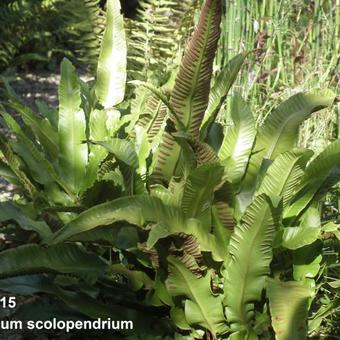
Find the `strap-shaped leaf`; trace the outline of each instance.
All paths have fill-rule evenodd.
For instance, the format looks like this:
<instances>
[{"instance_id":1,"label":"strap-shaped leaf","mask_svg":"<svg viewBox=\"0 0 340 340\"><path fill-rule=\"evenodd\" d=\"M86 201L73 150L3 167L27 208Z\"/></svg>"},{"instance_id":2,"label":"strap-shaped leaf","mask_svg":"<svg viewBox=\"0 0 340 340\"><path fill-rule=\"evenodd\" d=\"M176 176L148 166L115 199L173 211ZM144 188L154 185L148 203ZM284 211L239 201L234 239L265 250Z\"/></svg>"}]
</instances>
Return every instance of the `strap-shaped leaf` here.
<instances>
[{"instance_id":1,"label":"strap-shaped leaf","mask_svg":"<svg viewBox=\"0 0 340 340\"><path fill-rule=\"evenodd\" d=\"M300 150L299 149L292 151L288 151L278 156L269 167L265 175L260 187L257 192L257 194L266 193L269 197L278 196L282 196L283 200L283 206L285 207L294 195L304 174L304 170L307 162L312 155L312 151Z\"/></svg>"},{"instance_id":2,"label":"strap-shaped leaf","mask_svg":"<svg viewBox=\"0 0 340 340\"><path fill-rule=\"evenodd\" d=\"M152 180L157 183L167 181L181 169L180 163L182 154L180 145L176 143L175 139L169 132L174 129L170 125L175 124L178 130L186 129L194 140L198 139L199 129L208 103L212 66L220 31L219 27L221 18L221 0L207 0L203 6L198 24L185 52L172 94L169 107L172 114L172 124L168 123L167 130L163 134L162 141L155 156L152 167Z\"/></svg>"},{"instance_id":3,"label":"strap-shaped leaf","mask_svg":"<svg viewBox=\"0 0 340 340\"><path fill-rule=\"evenodd\" d=\"M270 271L269 266L272 259L272 244L278 224L281 207L274 207L266 195L260 195L255 198L252 204L248 207L243 216L240 223L235 229L230 241L229 248L230 255L225 272L225 284L224 288L227 319L231 323L234 330L250 329L250 323L254 316L254 302L259 301L261 297L262 290L264 289L266 277Z\"/></svg>"},{"instance_id":4,"label":"strap-shaped leaf","mask_svg":"<svg viewBox=\"0 0 340 340\"><path fill-rule=\"evenodd\" d=\"M314 112L327 107L331 105L334 99L334 93L330 91L322 91L318 92L313 92L305 94L299 93L291 97L279 105L277 109L270 113L261 127L259 128L252 156L251 156L246 176L243 185L243 190L255 191L255 186L261 164L264 159L274 160L279 154L294 148L297 141L299 125Z\"/></svg>"},{"instance_id":5,"label":"strap-shaped leaf","mask_svg":"<svg viewBox=\"0 0 340 340\"><path fill-rule=\"evenodd\" d=\"M97 256L86 251L82 248L75 244L68 244L56 245L48 248L34 244L29 245L23 245L12 249L6 250L0 253L0 277L3 278L13 276L36 273L43 272L56 272L61 273L76 274L87 277L94 277L104 273L107 264Z\"/></svg>"},{"instance_id":6,"label":"strap-shaped leaf","mask_svg":"<svg viewBox=\"0 0 340 340\"><path fill-rule=\"evenodd\" d=\"M138 166L138 157L132 143L126 140L117 138L114 138L108 141L96 141L92 142L92 143L102 147L112 154L118 159L122 161L128 165L133 168L137 168Z\"/></svg>"},{"instance_id":7,"label":"strap-shaped leaf","mask_svg":"<svg viewBox=\"0 0 340 340\"><path fill-rule=\"evenodd\" d=\"M116 200L98 205L91 208L82 213L76 218L67 224L50 238L45 242L53 244L62 242L71 238L75 240L77 235L84 232L89 231L99 226L112 225L114 222L123 221L142 227L148 222L152 222L157 223L163 227L158 235L153 235L154 243L160 238L173 234L184 233L188 235L193 235L197 240L202 251L213 252L216 246L216 241L214 236L207 231L199 220L193 218L187 219L180 208L166 205L158 198L144 195L131 196L123 197Z\"/></svg>"},{"instance_id":8,"label":"strap-shaped leaf","mask_svg":"<svg viewBox=\"0 0 340 340\"><path fill-rule=\"evenodd\" d=\"M225 162L227 178L234 184L239 183L244 175L247 167L250 155L254 142L256 134L255 123L253 116L248 106L239 93L237 93L232 97L231 106L231 115L234 125L227 130L219 152L219 158Z\"/></svg>"},{"instance_id":9,"label":"strap-shaped leaf","mask_svg":"<svg viewBox=\"0 0 340 340\"><path fill-rule=\"evenodd\" d=\"M143 226L145 222L156 222L163 223L171 232L179 232L186 229L186 222L184 216L179 208L171 207L164 205L162 201L155 197L141 195L135 196L122 197L116 200L98 205L91 208L82 213L75 219L66 225L55 234L51 242L56 243L69 239L69 238L82 232L88 231L99 226L109 225L118 221L126 221L134 225Z\"/></svg>"},{"instance_id":10,"label":"strap-shaped leaf","mask_svg":"<svg viewBox=\"0 0 340 340\"><path fill-rule=\"evenodd\" d=\"M198 325L208 330L216 337L216 334L225 333L228 329L223 312L221 296L214 296L211 291L211 273L208 272L204 277L198 278L187 269L179 260L174 257L169 256L167 259L169 263L170 274L166 282L167 289L172 296L183 296L187 298L185 301L185 317L187 322L191 325Z\"/></svg>"},{"instance_id":11,"label":"strap-shaped leaf","mask_svg":"<svg viewBox=\"0 0 340 340\"><path fill-rule=\"evenodd\" d=\"M213 62L220 32L221 8L221 0L206 0L202 8L200 18L198 24L190 41L186 49L184 57L182 61L171 98L171 103L184 126L194 138L198 138L199 129L206 109L208 104L210 84L211 79Z\"/></svg>"},{"instance_id":12,"label":"strap-shaped leaf","mask_svg":"<svg viewBox=\"0 0 340 340\"><path fill-rule=\"evenodd\" d=\"M186 180L181 204L183 211L187 216L194 217L198 216L203 210L207 208L212 200L215 187L220 183L222 177L223 171L223 167L218 164L210 164L212 163L201 166L195 169L191 172Z\"/></svg>"},{"instance_id":13,"label":"strap-shaped leaf","mask_svg":"<svg viewBox=\"0 0 340 340\"><path fill-rule=\"evenodd\" d=\"M316 157L308 164L305 174L302 178L296 195L291 206L286 209L284 216L286 218L291 218L300 214L308 205L313 199L320 189L322 188L322 193L324 193L340 180L339 170L340 164L340 160L339 156L340 152L340 140L336 140L330 144Z\"/></svg>"},{"instance_id":14,"label":"strap-shaped leaf","mask_svg":"<svg viewBox=\"0 0 340 340\"><path fill-rule=\"evenodd\" d=\"M223 68L217 76L212 87L209 95L209 99L208 106L206 110L200 131L200 140L204 141L207 136L209 130L211 126L212 122L214 122L219 111L228 94L230 89L234 82L242 66L247 55L247 53L241 53L230 60L228 64Z\"/></svg>"},{"instance_id":15,"label":"strap-shaped leaf","mask_svg":"<svg viewBox=\"0 0 340 340\"><path fill-rule=\"evenodd\" d=\"M61 66L61 77L59 89L59 120L58 124L59 140L59 165L60 171L64 179L69 185L75 193L79 193L85 177L88 155L88 151L87 144L82 142L86 139L86 124L85 115L81 106L81 101L79 80L76 73L75 69L69 60L63 59Z\"/></svg>"},{"instance_id":16,"label":"strap-shaped leaf","mask_svg":"<svg viewBox=\"0 0 340 340\"><path fill-rule=\"evenodd\" d=\"M161 183L164 181L170 181L171 177L175 175L177 166L181 153L181 149L180 145L176 142L175 138L168 132L164 131L162 136L162 140L156 151L151 167L152 175L151 180L155 183Z\"/></svg>"},{"instance_id":17,"label":"strap-shaped leaf","mask_svg":"<svg viewBox=\"0 0 340 340\"><path fill-rule=\"evenodd\" d=\"M267 292L268 294L270 311L272 319L272 324L275 332L276 340L300 340L307 339L307 318L309 302L313 294L313 289L298 282L292 281L288 282L284 282L272 279L268 279L268 285Z\"/></svg>"},{"instance_id":18,"label":"strap-shaped leaf","mask_svg":"<svg viewBox=\"0 0 340 340\"><path fill-rule=\"evenodd\" d=\"M126 66L127 50L125 34L123 17L121 13L121 6L119 0L107 0L107 16L106 27L102 41L101 50L98 62L97 75L97 79L95 91L100 102L106 109L111 108L123 101L125 93L126 73Z\"/></svg>"}]
</instances>

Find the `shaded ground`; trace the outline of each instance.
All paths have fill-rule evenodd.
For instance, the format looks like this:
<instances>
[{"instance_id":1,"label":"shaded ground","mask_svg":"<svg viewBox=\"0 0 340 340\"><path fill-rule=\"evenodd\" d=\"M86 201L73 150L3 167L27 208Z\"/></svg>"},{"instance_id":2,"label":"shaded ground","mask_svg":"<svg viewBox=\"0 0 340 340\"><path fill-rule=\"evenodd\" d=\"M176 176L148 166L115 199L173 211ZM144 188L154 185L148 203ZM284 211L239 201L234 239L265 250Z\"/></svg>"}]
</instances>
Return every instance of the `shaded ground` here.
<instances>
[{"instance_id":1,"label":"shaded ground","mask_svg":"<svg viewBox=\"0 0 340 340\"><path fill-rule=\"evenodd\" d=\"M29 106L33 109L36 109L35 102L36 100L45 101L48 105L48 106L56 108L58 105L58 85L60 81L60 76L59 72L38 71L40 72L30 73L31 72L18 74L17 79L11 83L11 85L15 91L25 104ZM80 71L80 78L84 81L91 79L84 71Z\"/></svg>"}]
</instances>

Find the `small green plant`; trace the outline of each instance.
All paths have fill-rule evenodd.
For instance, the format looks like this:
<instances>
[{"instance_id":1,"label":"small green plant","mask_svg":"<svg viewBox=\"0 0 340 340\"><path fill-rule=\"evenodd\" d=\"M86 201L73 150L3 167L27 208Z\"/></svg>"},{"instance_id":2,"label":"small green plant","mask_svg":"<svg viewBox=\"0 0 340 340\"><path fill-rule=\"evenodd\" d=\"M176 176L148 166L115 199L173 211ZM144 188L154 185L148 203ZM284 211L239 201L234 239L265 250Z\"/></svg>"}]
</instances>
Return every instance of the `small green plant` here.
<instances>
[{"instance_id":1,"label":"small green plant","mask_svg":"<svg viewBox=\"0 0 340 340\"><path fill-rule=\"evenodd\" d=\"M333 142L314 158L311 150L296 148L299 125L313 113L332 104L335 95L329 91L296 94L269 112L263 124L258 127L248 105L237 92L233 94L230 105L232 125L224 129L215 119L247 54L238 55L214 77L212 87L213 64L220 34L221 0L205 0L199 21L184 54L174 85L167 83L161 88L137 80L127 85L136 87L134 99L129 100L125 94L127 54L123 23L118 0L108 0L107 27L104 34L95 84L85 84L79 80L71 63L66 60L62 62L59 95L59 112L46 112L46 118L39 118L15 101L10 105L21 114L25 124L23 129L7 113L2 112L3 122L17 138L9 142L2 136L0 145L5 160L1 164L1 175L23 189L24 196L17 201L1 203L0 219L4 233L17 235L22 228L31 241L20 242L0 253L0 289L23 294L45 293L56 297L69 307L90 318L133 319L136 328L118 336L160 339L255 339L275 336L277 340L306 339L308 330L307 317L317 288L315 283L323 263L319 201L338 180L340 141Z\"/></svg>"}]
</instances>

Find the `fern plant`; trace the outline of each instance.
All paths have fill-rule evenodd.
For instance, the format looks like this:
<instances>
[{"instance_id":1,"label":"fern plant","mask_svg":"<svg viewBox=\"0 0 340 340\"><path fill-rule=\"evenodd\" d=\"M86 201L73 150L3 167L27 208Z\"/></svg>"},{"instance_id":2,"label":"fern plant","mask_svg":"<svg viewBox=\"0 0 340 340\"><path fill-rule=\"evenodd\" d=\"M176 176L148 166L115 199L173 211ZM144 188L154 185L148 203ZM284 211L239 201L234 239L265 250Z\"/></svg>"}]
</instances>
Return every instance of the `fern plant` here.
<instances>
[{"instance_id":1,"label":"fern plant","mask_svg":"<svg viewBox=\"0 0 340 340\"><path fill-rule=\"evenodd\" d=\"M151 82L157 85L162 85L169 79L171 72L175 71L187 39L191 33L194 25L194 17L201 1L196 0L172 1L156 0L148 0L144 1L140 1L136 20L127 20L127 30L129 39L128 68L132 78Z\"/></svg>"},{"instance_id":2,"label":"fern plant","mask_svg":"<svg viewBox=\"0 0 340 340\"><path fill-rule=\"evenodd\" d=\"M89 318L106 317L134 320L135 329L118 335L171 339L255 339L272 336L279 340L307 338L307 317L316 289L315 281L323 261L320 245L322 229L318 204L327 190L338 181L340 143L336 140L314 158L311 151L295 148L299 125L312 113L331 105L335 96L329 91L296 94L269 113L263 124L257 128L250 109L239 94L234 93L230 103L232 125L225 129L214 121L246 56L242 54L231 60L212 81L214 59L220 32L221 0L205 0L199 21L184 54L175 83L158 88L151 84L138 81L128 84L136 87L136 99L124 102L126 75L126 44L118 0L109 0L108 5L107 26L103 39L95 85L80 83L70 62L64 61L62 65L59 112L39 119L17 103L11 103L22 115L28 127L21 129L4 111L3 120L16 136L16 142L1 139L1 149L5 160L1 163L3 176L26 190L23 206L13 201L2 203L0 216L4 228L11 232L19 227L28 231L34 242L0 252L1 290L23 292L22 285L31 287L24 294L46 293L54 296ZM42 218L45 211L55 223L50 225Z\"/></svg>"},{"instance_id":3,"label":"fern plant","mask_svg":"<svg viewBox=\"0 0 340 340\"><path fill-rule=\"evenodd\" d=\"M104 13L99 4L99 0L78 0L74 1L54 0L53 6L61 18L62 29L60 29L60 33L66 38L69 45L70 50L75 51L78 60L87 65L95 66L98 58L98 54L100 50L102 36L104 29L105 18Z\"/></svg>"},{"instance_id":4,"label":"fern plant","mask_svg":"<svg viewBox=\"0 0 340 340\"><path fill-rule=\"evenodd\" d=\"M26 62L34 60L39 61L47 61L48 57L47 52L52 51L57 40L56 36L51 36L51 27L58 26L55 17L52 7L45 2L41 2L24 0L6 0L1 2L0 7L0 19L2 23L2 27L0 35L0 69L2 70L7 67L11 67L22 64ZM44 49L40 48L44 45Z\"/></svg>"}]
</instances>

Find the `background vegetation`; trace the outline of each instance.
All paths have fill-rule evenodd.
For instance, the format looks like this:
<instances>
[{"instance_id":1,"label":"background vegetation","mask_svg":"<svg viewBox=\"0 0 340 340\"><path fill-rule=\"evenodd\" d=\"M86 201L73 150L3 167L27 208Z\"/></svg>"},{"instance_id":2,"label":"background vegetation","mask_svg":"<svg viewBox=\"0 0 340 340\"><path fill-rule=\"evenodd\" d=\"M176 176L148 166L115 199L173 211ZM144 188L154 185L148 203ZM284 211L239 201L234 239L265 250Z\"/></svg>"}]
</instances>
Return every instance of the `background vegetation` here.
<instances>
[{"instance_id":1,"label":"background vegetation","mask_svg":"<svg viewBox=\"0 0 340 340\"><path fill-rule=\"evenodd\" d=\"M117 290L128 302L127 315L130 307L141 308L138 293L141 284L147 291L150 320L155 306L162 306L159 313L167 313L163 303L169 298L162 285L163 271L159 271L151 284L148 280L153 268L164 256L156 244L164 226L158 225L151 237L140 231L138 236L127 224L119 229L129 235L126 242L118 235L111 236L102 229L97 230L98 234L82 234L75 239L86 244L86 248L76 248L73 243L54 244L73 236L62 233L71 222L80 212L96 204L117 198L127 196L133 194L150 194L148 185L143 185L145 178L158 183L170 182L162 162L150 165L147 157L143 160L131 151L131 140L141 153L162 154L162 144L157 133L171 104L178 110L178 102L170 95L185 47L197 21L202 1L173 1L151 0L122 2L125 18L125 32L127 39L127 80L136 82L127 86L125 100L114 98L114 104L108 102L105 86L78 81L72 65L65 60L62 65L62 81L59 91L59 117L81 105L88 118L95 112L95 121L84 121L83 139L95 141L105 139L104 148L91 143L86 146L95 156L90 168L80 169L87 178L86 184L69 177L74 169L61 159L53 172L45 160L56 160L56 152L53 145L56 108L42 104L29 108L19 100L10 85L15 83L17 77L27 72L56 72L62 59L66 56L89 77L95 75L105 24L106 1L92 0L7 0L0 3L0 20L4 23L0 32L0 80L4 109L19 118L19 125L7 114L2 113L2 124L8 137L15 135L19 142L12 150L2 147L1 176L24 188L24 200L19 192L14 197L20 204L21 213L5 204L1 206L2 233L6 236L2 249L19 247L18 257L12 263L20 263L19 270L39 267L39 238L52 245L48 252L52 259L59 250L65 252L64 262L71 265L64 273L77 272L78 278L58 276L51 282L39 275L31 276L29 284L34 288L30 293L52 294L65 304L86 311L86 316L94 317L102 312L111 313L104 305L94 306L93 297L109 296L113 304L117 302L107 279L100 280L94 288L87 268L72 266L71 259L87 259L98 271L94 277L100 274L105 264L93 252L113 262L111 270L117 277ZM212 83L218 83L219 75L229 66L227 77L235 82L228 96L217 87L215 95L228 98L211 114L224 127L235 126L234 108L245 107L238 93L246 100L253 113L255 127L259 130L269 113L283 101L301 91L329 88L337 93L339 84L340 20L339 0L291 1L223 1L221 34L211 75ZM322 182L327 191L312 207L321 211L322 234L316 246L324 261L314 260L316 296L310 308L309 336L323 339L340 337L339 254L339 229L340 187L331 185L338 175L336 167L327 181ZM327 146L339 140L340 123L338 105L312 113L299 127L298 146L314 150L316 156ZM221 248L208 259L194 252L195 242L184 235L177 235L173 241L175 248L162 241L161 245L173 259L169 263L175 277L186 275L192 280L192 273L184 272L177 259L199 277L205 269L197 264L215 268L220 256ZM276 248L271 271L281 270L288 277L302 275L305 269L294 262L302 253L286 243L291 252ZM195 219L199 208L190 206L190 198L202 177L215 186L214 178L207 179L210 171L219 178L221 168L202 168L184 176L188 196L180 207ZM256 316L255 330L270 338L273 329L267 329L268 317L264 311ZM112 124L104 132L94 129L104 118L97 105L107 108L119 107L106 117ZM135 209L143 207L147 216L152 215L146 208L163 209L151 200L145 207L138 198L133 202ZM178 199L159 187L150 193L167 201ZM78 97L67 98L66 79L71 79L72 89L82 94L82 103ZM195 158L210 159L211 151L195 145ZM181 323L182 313L179 309L172 309L172 316L182 330L189 326ZM229 307L237 325L241 321L235 300ZM147 241L148 249L131 249L136 239ZM137 131L148 131L150 149L142 149L144 136ZM37 109L44 120L44 132L40 131L38 117L30 109ZM218 150L222 142L208 136L208 143ZM287 294L296 289L296 296L306 294L294 287L280 287ZM41 223L46 223L56 235L45 235ZM133 291L124 295L120 289L127 281ZM65 312L62 306L54 304L49 313ZM180 192L180 181L171 182L173 192ZM269 295L281 294L273 281ZM30 254L36 263L25 263L26 254ZM222 332L216 325L210 326L207 339L216 329ZM25 315L25 307L33 308L31 303L25 304L18 315ZM294 264L294 270L282 268L282 263ZM110 132L118 138L112 143L108 143ZM219 293L218 278L216 274L214 292ZM228 154L229 150L223 147L218 157ZM47 300L41 299L35 306L43 307ZM51 270L58 272L61 266L59 261ZM21 284L10 279L2 285ZM186 136L178 136L184 149ZM167 126L169 132L178 121L172 117L174 123ZM165 140L166 147L172 146L169 135ZM301 155L292 153L289 157L300 160ZM148 251L152 266L142 253ZM172 210L167 216L170 221L176 214ZM321 157L325 165L332 156ZM32 226L18 232L17 226ZM196 329L192 334L198 337L203 335ZM2 263L4 273L12 271ZM311 216L303 215L301 225ZM214 305L211 296L204 302ZM324 91L324 102L331 96ZM172 291L175 301L180 293ZM249 112L245 109L241 112L249 118ZM149 119L157 111L156 121ZM20 248L28 242L32 248ZM83 145L77 151L79 156L83 151ZM239 53L251 51L247 57ZM40 225L32 223L37 219L41 221ZM19 129L24 122L23 134ZM227 215L223 221L228 226ZM60 131L66 135L72 131ZM187 252L179 256L183 248ZM15 183L19 177L22 183Z\"/></svg>"}]
</instances>

